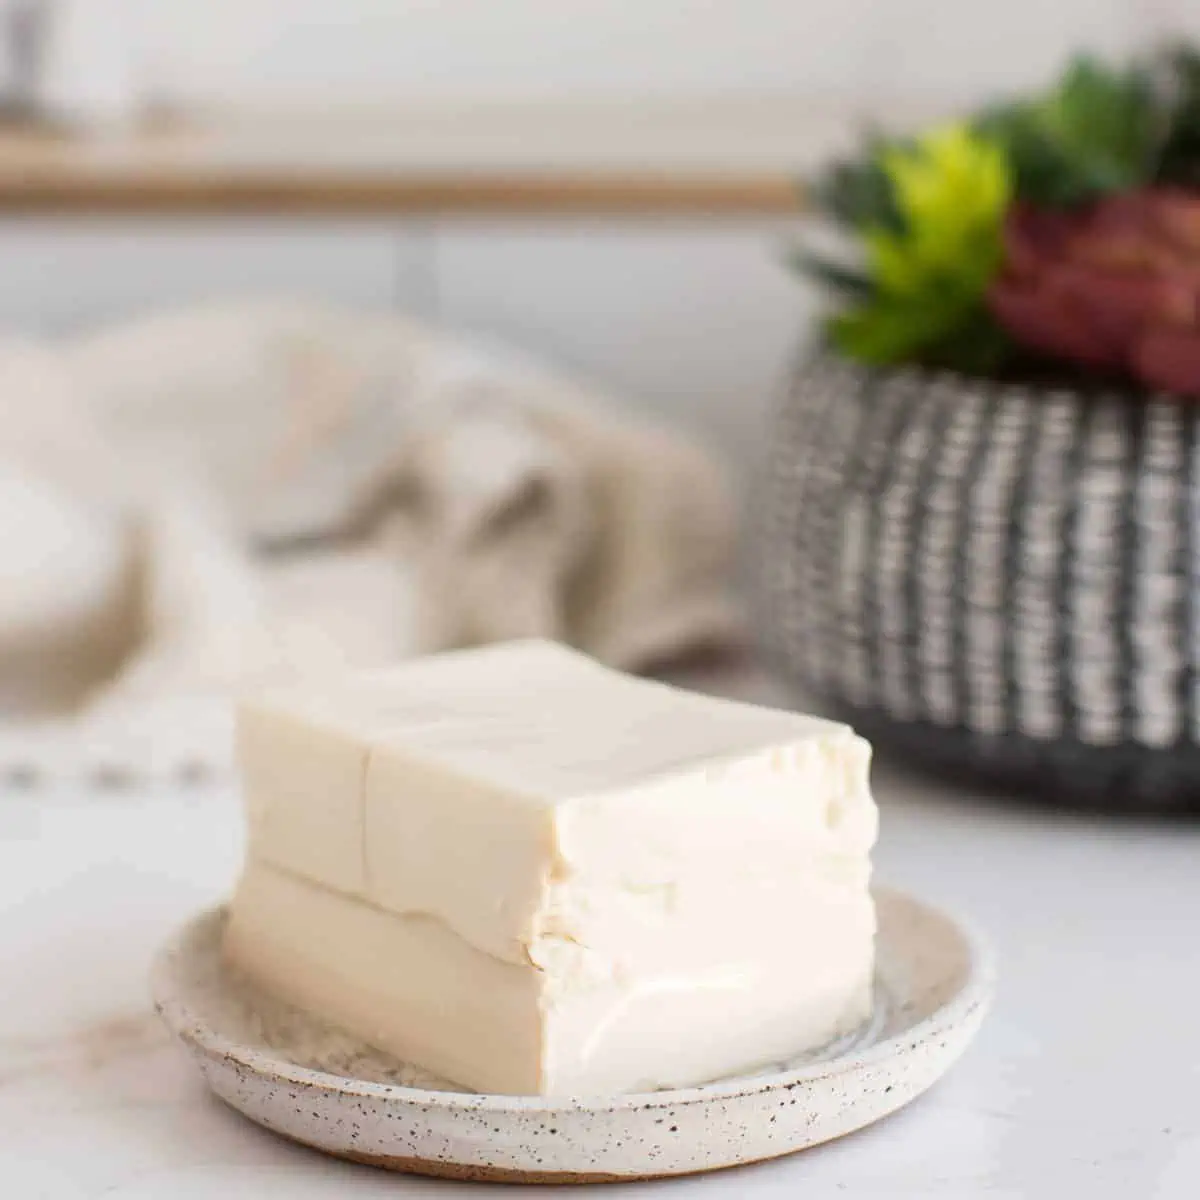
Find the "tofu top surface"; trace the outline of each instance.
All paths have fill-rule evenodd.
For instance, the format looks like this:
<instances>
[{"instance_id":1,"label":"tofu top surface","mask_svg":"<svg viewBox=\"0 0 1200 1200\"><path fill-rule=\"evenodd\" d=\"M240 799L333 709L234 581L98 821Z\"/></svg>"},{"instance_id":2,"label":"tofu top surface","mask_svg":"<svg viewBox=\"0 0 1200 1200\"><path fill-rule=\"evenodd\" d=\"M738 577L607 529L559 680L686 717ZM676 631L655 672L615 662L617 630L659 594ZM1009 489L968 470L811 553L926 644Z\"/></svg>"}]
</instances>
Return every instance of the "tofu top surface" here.
<instances>
[{"instance_id":1,"label":"tofu top surface","mask_svg":"<svg viewBox=\"0 0 1200 1200\"><path fill-rule=\"evenodd\" d=\"M622 674L554 642L530 640L441 654L392 667L261 695L249 704L345 736L367 747L400 751L465 776L547 804L608 792L688 770L702 769L779 744L853 737L850 727L813 717L709 697Z\"/></svg>"}]
</instances>

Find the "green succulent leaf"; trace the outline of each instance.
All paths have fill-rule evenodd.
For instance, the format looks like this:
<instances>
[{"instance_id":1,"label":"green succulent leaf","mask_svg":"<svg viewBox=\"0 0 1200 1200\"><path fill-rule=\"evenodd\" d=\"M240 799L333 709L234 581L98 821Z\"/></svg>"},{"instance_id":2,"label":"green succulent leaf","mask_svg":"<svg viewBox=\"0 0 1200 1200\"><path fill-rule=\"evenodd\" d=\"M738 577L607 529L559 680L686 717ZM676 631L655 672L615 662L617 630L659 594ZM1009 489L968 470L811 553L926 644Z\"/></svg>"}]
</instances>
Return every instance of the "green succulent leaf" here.
<instances>
[{"instance_id":1,"label":"green succulent leaf","mask_svg":"<svg viewBox=\"0 0 1200 1200\"><path fill-rule=\"evenodd\" d=\"M974 124L978 132L1003 146L1014 170L1017 194L1032 202L1053 205L1073 205L1109 192L1136 186L1148 178L1159 155L1165 131L1165 115L1151 71L1139 66L1117 71L1090 57L1080 57L1071 64L1059 84L1045 96L996 108L984 113Z\"/></svg>"},{"instance_id":2,"label":"green succulent leaf","mask_svg":"<svg viewBox=\"0 0 1200 1200\"><path fill-rule=\"evenodd\" d=\"M1156 148L1162 125L1149 75L1138 67L1119 73L1089 58L1076 59L1059 87L1038 108L1043 128L1079 162L1088 164L1098 179L1110 179L1113 187L1133 186L1140 182Z\"/></svg>"},{"instance_id":3,"label":"green succulent leaf","mask_svg":"<svg viewBox=\"0 0 1200 1200\"><path fill-rule=\"evenodd\" d=\"M992 374L1009 358L1012 343L983 307L976 307L965 313L952 307L915 309L912 305L884 299L870 306L835 315L827 324L827 339L844 355L870 364L883 366L906 362L920 362L926 366L943 367L971 374Z\"/></svg>"},{"instance_id":4,"label":"green succulent leaf","mask_svg":"<svg viewBox=\"0 0 1200 1200\"><path fill-rule=\"evenodd\" d=\"M812 197L817 208L843 227L854 230L878 226L898 229L901 220L895 201L892 185L883 168L881 158L884 151L895 143L874 135L869 135L861 158L835 163L812 187Z\"/></svg>"},{"instance_id":5,"label":"green succulent leaf","mask_svg":"<svg viewBox=\"0 0 1200 1200\"><path fill-rule=\"evenodd\" d=\"M1011 197L1011 176L1002 150L961 124L937 129L915 142L888 145L878 149L877 168L888 184L897 220L866 227L862 232L870 291L859 293L859 302L844 307L829 320L828 337L843 353L865 362L884 364L915 360L946 362L984 357L969 348L952 349L963 336L975 344L990 324L982 299L1000 263L1001 225Z\"/></svg>"},{"instance_id":6,"label":"green succulent leaf","mask_svg":"<svg viewBox=\"0 0 1200 1200\"><path fill-rule=\"evenodd\" d=\"M1200 51L1184 44L1166 49L1160 64L1160 75L1167 98L1169 113L1155 174L1156 182L1195 188L1200 186Z\"/></svg>"},{"instance_id":7,"label":"green succulent leaf","mask_svg":"<svg viewBox=\"0 0 1200 1200\"><path fill-rule=\"evenodd\" d=\"M849 301L863 301L874 294L875 286L869 275L859 268L843 264L803 247L790 252L790 260L794 269L812 278L829 291Z\"/></svg>"}]
</instances>

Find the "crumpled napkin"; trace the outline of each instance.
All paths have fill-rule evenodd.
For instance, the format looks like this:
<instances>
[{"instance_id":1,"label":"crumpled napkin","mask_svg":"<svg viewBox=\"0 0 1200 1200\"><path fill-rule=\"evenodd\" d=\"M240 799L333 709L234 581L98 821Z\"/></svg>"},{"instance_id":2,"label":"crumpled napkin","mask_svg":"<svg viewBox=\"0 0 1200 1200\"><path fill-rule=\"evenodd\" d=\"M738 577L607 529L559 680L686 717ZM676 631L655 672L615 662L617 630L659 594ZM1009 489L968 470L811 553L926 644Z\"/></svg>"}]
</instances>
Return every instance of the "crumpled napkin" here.
<instances>
[{"instance_id":1,"label":"crumpled napkin","mask_svg":"<svg viewBox=\"0 0 1200 1200\"><path fill-rule=\"evenodd\" d=\"M9 715L0 725L0 772L17 779L46 775L122 780L229 770L231 700L245 687L388 662L439 649L522 636L558 637L624 669L644 670L738 644L743 624L729 585L735 521L721 472L712 457L678 433L657 428L509 349L460 341L395 315L285 302L242 302L170 313L55 343L12 339L0 345L0 693Z\"/></svg>"}]
</instances>

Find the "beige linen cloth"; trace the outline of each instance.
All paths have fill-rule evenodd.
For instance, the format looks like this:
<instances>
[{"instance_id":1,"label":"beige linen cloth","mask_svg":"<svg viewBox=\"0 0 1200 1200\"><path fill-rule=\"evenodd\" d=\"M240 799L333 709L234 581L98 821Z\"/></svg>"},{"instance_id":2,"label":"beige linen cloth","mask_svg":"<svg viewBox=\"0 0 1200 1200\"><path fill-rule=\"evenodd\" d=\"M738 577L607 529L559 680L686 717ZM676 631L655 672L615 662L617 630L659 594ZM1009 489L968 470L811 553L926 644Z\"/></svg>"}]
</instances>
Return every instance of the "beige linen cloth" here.
<instances>
[{"instance_id":1,"label":"beige linen cloth","mask_svg":"<svg viewBox=\"0 0 1200 1200\"><path fill-rule=\"evenodd\" d=\"M728 589L734 526L721 472L702 450L508 350L453 339L400 317L298 303L264 301L191 309L55 342L0 340L0 770L7 775L143 777L228 769L231 697L245 686L397 660L424 651L527 635L559 637L619 667L642 670L738 644L742 626Z\"/></svg>"}]
</instances>

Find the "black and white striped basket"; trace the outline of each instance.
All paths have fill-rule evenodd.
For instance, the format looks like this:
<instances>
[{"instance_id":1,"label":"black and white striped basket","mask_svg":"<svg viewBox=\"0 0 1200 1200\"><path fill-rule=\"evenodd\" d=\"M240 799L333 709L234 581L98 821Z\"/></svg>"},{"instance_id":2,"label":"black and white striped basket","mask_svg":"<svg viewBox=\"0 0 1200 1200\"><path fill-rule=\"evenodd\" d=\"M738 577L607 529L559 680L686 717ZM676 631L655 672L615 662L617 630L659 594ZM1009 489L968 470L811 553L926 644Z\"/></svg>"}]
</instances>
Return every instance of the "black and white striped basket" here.
<instances>
[{"instance_id":1,"label":"black and white striped basket","mask_svg":"<svg viewBox=\"0 0 1200 1200\"><path fill-rule=\"evenodd\" d=\"M819 355L798 370L774 434L761 511L761 591L767 648L788 675L844 712L866 736L905 748L920 762L1071 802L1137 809L1200 810L1200 407L1140 395L1049 390L911 369L876 371Z\"/></svg>"}]
</instances>

